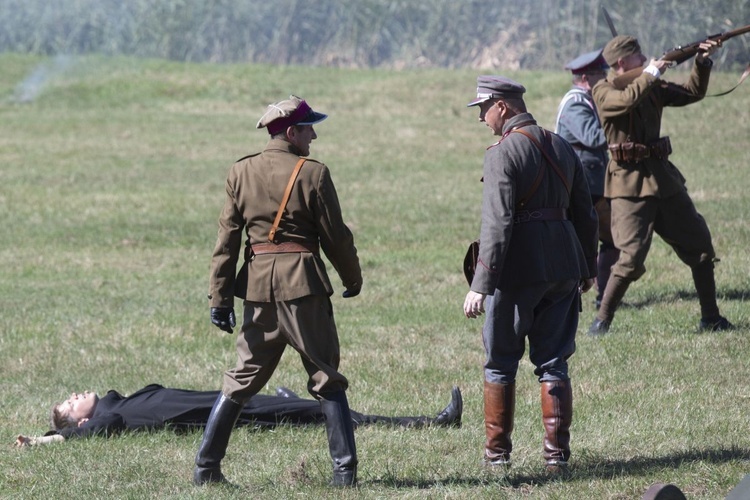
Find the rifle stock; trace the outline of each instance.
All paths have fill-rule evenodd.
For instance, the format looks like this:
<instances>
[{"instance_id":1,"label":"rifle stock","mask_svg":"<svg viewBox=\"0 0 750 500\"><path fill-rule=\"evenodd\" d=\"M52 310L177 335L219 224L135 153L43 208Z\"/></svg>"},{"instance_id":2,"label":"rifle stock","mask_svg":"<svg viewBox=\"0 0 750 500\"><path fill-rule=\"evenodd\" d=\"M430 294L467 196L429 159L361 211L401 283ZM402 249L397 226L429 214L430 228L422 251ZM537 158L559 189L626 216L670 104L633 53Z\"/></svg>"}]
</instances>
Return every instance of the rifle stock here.
<instances>
[{"instance_id":1,"label":"rifle stock","mask_svg":"<svg viewBox=\"0 0 750 500\"><path fill-rule=\"evenodd\" d=\"M750 32L750 24L746 26L733 30L709 36L700 40L684 46L679 45L664 52L660 59L674 62L675 64L679 64L693 57L699 50L700 44L707 40L714 40L721 43L734 37ZM643 68L635 68L615 77L612 84L621 91L643 72Z\"/></svg>"}]
</instances>

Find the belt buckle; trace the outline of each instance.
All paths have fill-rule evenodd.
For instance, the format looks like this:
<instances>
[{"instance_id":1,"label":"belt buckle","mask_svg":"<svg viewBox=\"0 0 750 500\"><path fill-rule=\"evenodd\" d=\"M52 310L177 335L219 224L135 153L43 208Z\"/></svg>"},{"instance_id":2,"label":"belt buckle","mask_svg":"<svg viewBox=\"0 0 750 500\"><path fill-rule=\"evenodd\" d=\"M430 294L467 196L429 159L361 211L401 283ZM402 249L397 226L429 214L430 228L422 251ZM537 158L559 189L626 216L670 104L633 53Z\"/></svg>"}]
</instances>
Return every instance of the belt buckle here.
<instances>
[{"instance_id":1,"label":"belt buckle","mask_svg":"<svg viewBox=\"0 0 750 500\"><path fill-rule=\"evenodd\" d=\"M523 210L515 213L513 219L514 224L517 224L529 221L531 218L531 213L527 210Z\"/></svg>"},{"instance_id":2,"label":"belt buckle","mask_svg":"<svg viewBox=\"0 0 750 500\"><path fill-rule=\"evenodd\" d=\"M514 218L513 217L514 224L517 224L531 221L542 217L542 212L535 210L532 211L526 210L515 213Z\"/></svg>"}]
</instances>

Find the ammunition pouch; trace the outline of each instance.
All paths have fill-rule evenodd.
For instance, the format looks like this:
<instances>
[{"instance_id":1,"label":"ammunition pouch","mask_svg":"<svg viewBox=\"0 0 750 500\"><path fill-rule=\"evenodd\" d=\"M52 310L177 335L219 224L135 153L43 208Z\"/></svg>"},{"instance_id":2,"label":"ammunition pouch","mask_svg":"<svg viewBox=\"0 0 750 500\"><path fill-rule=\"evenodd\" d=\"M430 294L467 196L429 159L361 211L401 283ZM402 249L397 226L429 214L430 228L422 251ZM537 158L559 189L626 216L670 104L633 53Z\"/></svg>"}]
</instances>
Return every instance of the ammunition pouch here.
<instances>
[{"instance_id":1,"label":"ammunition pouch","mask_svg":"<svg viewBox=\"0 0 750 500\"><path fill-rule=\"evenodd\" d=\"M610 144L608 148L613 160L631 163L637 163L642 161L647 158L655 158L661 160L666 160L672 152L671 143L669 137L665 136L655 141L648 145L632 142L628 142L616 144Z\"/></svg>"}]
</instances>

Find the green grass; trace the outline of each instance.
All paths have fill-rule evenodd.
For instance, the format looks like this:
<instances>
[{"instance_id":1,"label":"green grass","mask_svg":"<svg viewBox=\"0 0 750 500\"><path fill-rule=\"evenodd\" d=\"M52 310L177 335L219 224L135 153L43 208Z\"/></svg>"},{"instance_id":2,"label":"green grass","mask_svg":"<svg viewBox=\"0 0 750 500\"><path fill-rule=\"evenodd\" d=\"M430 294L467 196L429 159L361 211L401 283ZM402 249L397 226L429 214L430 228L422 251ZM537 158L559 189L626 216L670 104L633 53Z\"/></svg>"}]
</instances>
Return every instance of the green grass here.
<instances>
[{"instance_id":1,"label":"green grass","mask_svg":"<svg viewBox=\"0 0 750 500\"><path fill-rule=\"evenodd\" d=\"M334 302L342 345L342 371L351 379L350 402L355 410L390 415L435 413L446 404L453 383L463 388L466 422L461 430L364 428L357 431L361 487L352 493L327 489L330 467L323 428L235 431L224 466L226 474L247 493L259 498L320 497L353 498L639 498L653 482L676 483L690 499L722 499L750 470L749 310L750 178L746 173L750 130L750 89L746 85L729 96L666 112L664 127L700 212L707 218L721 262L716 269L720 307L740 329L729 333L697 334L698 306L687 269L661 240L655 241L644 278L631 288L609 336L596 340L583 334L594 313L591 296L585 300L577 352L571 360L575 402L572 478L550 481L542 473L539 389L528 359L519 368L514 467L508 472L487 471L480 464L483 442L481 322L463 319L461 307L466 289L460 266L465 246L478 234L483 151L494 140L466 104L474 92L476 73L467 70L382 71L236 65L191 65L152 60L88 58L75 60L30 102L17 102L17 86L43 59L7 54L0 55L0 315L0 444L0 497L54 498L73 493L82 498L235 498L238 491L194 488L189 481L200 434L145 433L25 450L11 448L17 433L38 434L46 431L48 408L74 390L131 392L151 382L182 388L218 389L222 371L235 362L233 339L209 324L205 294L226 170L234 160L264 147L266 135L254 127L266 104L294 92L331 117L318 126L311 154L331 167L347 221L354 232L366 280L361 298L343 301L337 278ZM558 101L569 85L565 72L506 73L527 85L530 109L544 126L552 127ZM291 350L270 382L304 392L305 373ZM710 91L728 89L737 75L717 74Z\"/></svg>"}]
</instances>

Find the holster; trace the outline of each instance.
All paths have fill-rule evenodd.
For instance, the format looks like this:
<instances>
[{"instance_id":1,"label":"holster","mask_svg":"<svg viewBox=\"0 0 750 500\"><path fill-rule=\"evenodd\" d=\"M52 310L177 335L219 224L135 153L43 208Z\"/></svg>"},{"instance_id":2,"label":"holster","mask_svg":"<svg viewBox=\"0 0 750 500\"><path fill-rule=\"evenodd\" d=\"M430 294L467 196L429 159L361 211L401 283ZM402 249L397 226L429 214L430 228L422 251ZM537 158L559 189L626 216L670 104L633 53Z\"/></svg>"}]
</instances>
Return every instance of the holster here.
<instances>
[{"instance_id":1,"label":"holster","mask_svg":"<svg viewBox=\"0 0 750 500\"><path fill-rule=\"evenodd\" d=\"M249 263L254 259L255 255L248 239L245 244L244 255L244 262L235 278L234 291L234 296L242 300L246 299L247 288L248 284L248 275L249 271L248 269Z\"/></svg>"}]
</instances>

